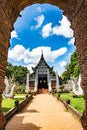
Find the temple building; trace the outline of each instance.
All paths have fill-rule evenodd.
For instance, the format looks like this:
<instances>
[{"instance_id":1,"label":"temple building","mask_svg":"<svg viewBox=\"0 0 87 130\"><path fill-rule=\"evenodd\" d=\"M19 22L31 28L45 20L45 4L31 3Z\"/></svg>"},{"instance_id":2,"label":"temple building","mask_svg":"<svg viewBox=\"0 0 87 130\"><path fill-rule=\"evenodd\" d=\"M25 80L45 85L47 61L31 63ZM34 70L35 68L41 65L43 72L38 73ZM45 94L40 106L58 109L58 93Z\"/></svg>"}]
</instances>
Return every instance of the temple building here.
<instances>
[{"instance_id":1,"label":"temple building","mask_svg":"<svg viewBox=\"0 0 87 130\"><path fill-rule=\"evenodd\" d=\"M34 73L30 74L29 79L29 89L35 91L33 92L41 93L50 92L54 89L56 88L56 74L53 70L53 67L50 67L46 62L44 58L43 53L42 54L40 60L36 66L31 68L33 69L33 71L33 72Z\"/></svg>"}]
</instances>

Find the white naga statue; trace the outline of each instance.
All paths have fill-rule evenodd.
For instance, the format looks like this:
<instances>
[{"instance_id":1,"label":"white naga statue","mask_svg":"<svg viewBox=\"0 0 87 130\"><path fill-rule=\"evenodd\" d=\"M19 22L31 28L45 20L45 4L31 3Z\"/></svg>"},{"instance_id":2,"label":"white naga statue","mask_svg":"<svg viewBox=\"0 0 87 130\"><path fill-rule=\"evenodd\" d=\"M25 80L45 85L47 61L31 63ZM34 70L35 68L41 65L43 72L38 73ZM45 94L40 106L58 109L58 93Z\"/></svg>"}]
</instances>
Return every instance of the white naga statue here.
<instances>
[{"instance_id":1,"label":"white naga statue","mask_svg":"<svg viewBox=\"0 0 87 130\"><path fill-rule=\"evenodd\" d=\"M56 90L58 91L60 87L59 82L59 77L57 71L56 74Z\"/></svg>"},{"instance_id":2,"label":"white naga statue","mask_svg":"<svg viewBox=\"0 0 87 130\"><path fill-rule=\"evenodd\" d=\"M5 94L5 97L8 98L13 98L14 96L15 89L16 85L14 84L11 88L11 89L9 94Z\"/></svg>"},{"instance_id":3,"label":"white naga statue","mask_svg":"<svg viewBox=\"0 0 87 130\"><path fill-rule=\"evenodd\" d=\"M81 75L80 73L79 78L77 83L75 79L72 79L72 85L73 93L78 96L83 95L83 91L81 87ZM77 84L77 88L76 86Z\"/></svg>"},{"instance_id":4,"label":"white naga statue","mask_svg":"<svg viewBox=\"0 0 87 130\"><path fill-rule=\"evenodd\" d=\"M14 95L16 84L13 84L12 88L11 86L11 90L10 88L8 80L8 79L5 75L5 79L4 82L6 87L5 88L4 96L7 98L13 98L14 96ZM9 93L9 91L10 91L10 92Z\"/></svg>"}]
</instances>

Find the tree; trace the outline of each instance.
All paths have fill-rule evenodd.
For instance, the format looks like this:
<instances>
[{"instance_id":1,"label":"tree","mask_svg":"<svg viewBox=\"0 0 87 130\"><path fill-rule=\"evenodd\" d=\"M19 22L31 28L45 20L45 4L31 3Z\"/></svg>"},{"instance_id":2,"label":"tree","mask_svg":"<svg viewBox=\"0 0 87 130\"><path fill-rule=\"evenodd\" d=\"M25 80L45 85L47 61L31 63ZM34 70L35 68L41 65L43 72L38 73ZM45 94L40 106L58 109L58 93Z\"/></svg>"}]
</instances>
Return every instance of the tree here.
<instances>
[{"instance_id":1,"label":"tree","mask_svg":"<svg viewBox=\"0 0 87 130\"><path fill-rule=\"evenodd\" d=\"M62 83L66 83L69 78L70 80L70 75L68 71L66 71L68 70L64 71L61 77L62 81Z\"/></svg>"},{"instance_id":2,"label":"tree","mask_svg":"<svg viewBox=\"0 0 87 130\"><path fill-rule=\"evenodd\" d=\"M6 72L6 76L9 78L10 77L12 77L13 72L14 74L14 69L11 63L7 62Z\"/></svg>"},{"instance_id":3,"label":"tree","mask_svg":"<svg viewBox=\"0 0 87 130\"><path fill-rule=\"evenodd\" d=\"M77 56L77 52L76 51L71 55L70 62L71 63L67 64L68 65L64 68L66 69L63 73L61 77L63 81L63 83L66 83L68 79L70 79L71 76L78 77L80 72L80 70Z\"/></svg>"},{"instance_id":4,"label":"tree","mask_svg":"<svg viewBox=\"0 0 87 130\"><path fill-rule=\"evenodd\" d=\"M14 73L15 81L17 81L21 84L25 82L25 78L28 71L26 67L20 66L14 66L15 72Z\"/></svg>"},{"instance_id":5,"label":"tree","mask_svg":"<svg viewBox=\"0 0 87 130\"><path fill-rule=\"evenodd\" d=\"M10 63L7 63L7 66L6 75L8 78L13 77L14 77L14 81L19 82L17 83L23 84L25 81L26 76L27 72L29 72L27 68L28 67L20 66L14 66Z\"/></svg>"},{"instance_id":6,"label":"tree","mask_svg":"<svg viewBox=\"0 0 87 130\"><path fill-rule=\"evenodd\" d=\"M72 76L77 77L79 76L80 70L77 56L77 52L75 51L71 56L70 60L71 62L70 61L71 68L71 72Z\"/></svg>"}]
</instances>

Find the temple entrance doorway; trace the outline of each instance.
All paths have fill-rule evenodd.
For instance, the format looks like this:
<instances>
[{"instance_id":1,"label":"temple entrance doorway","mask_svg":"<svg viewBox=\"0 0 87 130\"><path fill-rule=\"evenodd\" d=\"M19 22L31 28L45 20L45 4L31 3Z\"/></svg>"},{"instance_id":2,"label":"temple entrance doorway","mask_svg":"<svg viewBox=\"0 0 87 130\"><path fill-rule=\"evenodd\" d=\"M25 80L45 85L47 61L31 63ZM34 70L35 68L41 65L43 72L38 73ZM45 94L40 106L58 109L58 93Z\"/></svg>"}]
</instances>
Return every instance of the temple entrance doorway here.
<instances>
[{"instance_id":1,"label":"temple entrance doorway","mask_svg":"<svg viewBox=\"0 0 87 130\"><path fill-rule=\"evenodd\" d=\"M47 75L45 74L43 75L39 75L38 78L38 93L44 93L48 92L48 88Z\"/></svg>"}]
</instances>

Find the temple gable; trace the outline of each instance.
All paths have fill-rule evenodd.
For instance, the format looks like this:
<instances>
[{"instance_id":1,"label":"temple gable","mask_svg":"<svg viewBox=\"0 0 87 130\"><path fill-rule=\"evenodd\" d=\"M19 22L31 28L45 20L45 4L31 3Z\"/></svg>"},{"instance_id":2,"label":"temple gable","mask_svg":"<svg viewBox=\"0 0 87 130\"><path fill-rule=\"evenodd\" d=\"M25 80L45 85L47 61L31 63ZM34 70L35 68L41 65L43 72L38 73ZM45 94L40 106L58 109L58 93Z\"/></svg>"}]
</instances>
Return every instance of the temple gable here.
<instances>
[{"instance_id":1,"label":"temple gable","mask_svg":"<svg viewBox=\"0 0 87 130\"><path fill-rule=\"evenodd\" d=\"M42 54L40 59L38 63L35 67L31 68L33 69L33 72L30 77L30 82L29 80L30 84L29 82L30 87L30 89L32 85L34 87L34 91L38 92L39 90L43 90L52 91L52 90L55 85L53 86L51 85L56 83L56 76L53 72L53 67L50 67L45 60L43 54Z\"/></svg>"}]
</instances>

